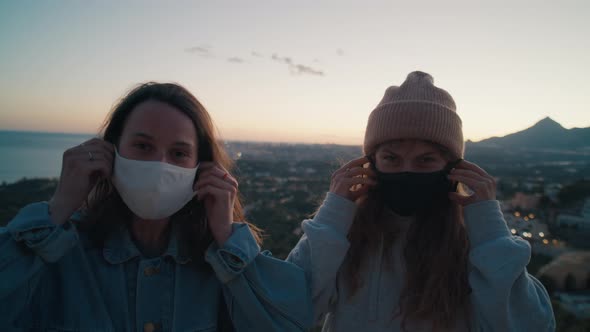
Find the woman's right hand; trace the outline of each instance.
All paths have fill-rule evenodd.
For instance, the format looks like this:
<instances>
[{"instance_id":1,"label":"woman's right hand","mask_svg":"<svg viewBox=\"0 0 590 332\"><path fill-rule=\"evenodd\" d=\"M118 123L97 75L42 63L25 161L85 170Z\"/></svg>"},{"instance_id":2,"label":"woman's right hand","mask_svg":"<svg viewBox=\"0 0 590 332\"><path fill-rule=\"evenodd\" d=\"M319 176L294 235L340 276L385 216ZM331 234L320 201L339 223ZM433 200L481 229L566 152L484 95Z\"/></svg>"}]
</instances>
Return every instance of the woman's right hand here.
<instances>
[{"instance_id":1,"label":"woman's right hand","mask_svg":"<svg viewBox=\"0 0 590 332\"><path fill-rule=\"evenodd\" d=\"M66 150L63 155L61 174L56 191L49 202L49 207L52 220L55 224L62 224L66 222L72 214L80 208L99 179L110 177L112 173L114 154L114 149L113 145L99 138L93 138L75 147Z\"/></svg>"},{"instance_id":2,"label":"woman's right hand","mask_svg":"<svg viewBox=\"0 0 590 332\"><path fill-rule=\"evenodd\" d=\"M362 157L349 162L333 173L330 188L330 192L355 202L360 198L367 194L368 190L372 187L376 185L375 172L371 169L363 166L371 161L366 157Z\"/></svg>"}]
</instances>

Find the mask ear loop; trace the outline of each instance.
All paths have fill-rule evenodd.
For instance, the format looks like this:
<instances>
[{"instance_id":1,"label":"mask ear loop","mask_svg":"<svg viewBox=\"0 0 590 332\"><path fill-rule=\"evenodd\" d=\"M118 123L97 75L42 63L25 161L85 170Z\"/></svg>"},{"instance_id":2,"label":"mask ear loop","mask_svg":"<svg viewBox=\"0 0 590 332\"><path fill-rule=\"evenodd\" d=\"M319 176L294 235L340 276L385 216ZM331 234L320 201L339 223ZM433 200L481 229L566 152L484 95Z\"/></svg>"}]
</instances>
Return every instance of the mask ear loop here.
<instances>
[{"instance_id":1,"label":"mask ear loop","mask_svg":"<svg viewBox=\"0 0 590 332\"><path fill-rule=\"evenodd\" d=\"M445 168L445 171L447 174L460 163L464 160L463 158L459 158L459 159L449 162ZM450 190L448 191L453 192L457 192L459 182L454 182L456 183L451 183Z\"/></svg>"},{"instance_id":2,"label":"mask ear loop","mask_svg":"<svg viewBox=\"0 0 590 332\"><path fill-rule=\"evenodd\" d=\"M465 159L461 158L459 158L459 159L449 162L445 168L445 171L448 172L449 172Z\"/></svg>"}]
</instances>

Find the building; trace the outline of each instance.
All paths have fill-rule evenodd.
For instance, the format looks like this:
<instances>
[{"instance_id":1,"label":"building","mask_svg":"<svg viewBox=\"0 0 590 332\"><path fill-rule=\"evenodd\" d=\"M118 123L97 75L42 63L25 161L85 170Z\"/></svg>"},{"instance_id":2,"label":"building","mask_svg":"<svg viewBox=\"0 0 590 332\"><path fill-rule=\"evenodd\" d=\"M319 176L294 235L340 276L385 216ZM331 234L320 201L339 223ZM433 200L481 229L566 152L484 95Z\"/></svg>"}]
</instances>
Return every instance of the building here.
<instances>
[{"instance_id":1,"label":"building","mask_svg":"<svg viewBox=\"0 0 590 332\"><path fill-rule=\"evenodd\" d=\"M536 276L543 281L546 286L549 281L553 287L547 287L560 290L573 291L588 289L590 286L590 251L575 251L565 253L560 256L541 268Z\"/></svg>"},{"instance_id":2,"label":"building","mask_svg":"<svg viewBox=\"0 0 590 332\"><path fill-rule=\"evenodd\" d=\"M581 215L576 215L560 214L557 218L557 224L561 227L575 227L581 230L590 230L590 197L585 202L584 206L582 210Z\"/></svg>"},{"instance_id":3,"label":"building","mask_svg":"<svg viewBox=\"0 0 590 332\"><path fill-rule=\"evenodd\" d=\"M526 194L521 192L517 192L512 199L510 204L513 209L532 210L537 208L539 204L541 198L541 194Z\"/></svg>"}]
</instances>

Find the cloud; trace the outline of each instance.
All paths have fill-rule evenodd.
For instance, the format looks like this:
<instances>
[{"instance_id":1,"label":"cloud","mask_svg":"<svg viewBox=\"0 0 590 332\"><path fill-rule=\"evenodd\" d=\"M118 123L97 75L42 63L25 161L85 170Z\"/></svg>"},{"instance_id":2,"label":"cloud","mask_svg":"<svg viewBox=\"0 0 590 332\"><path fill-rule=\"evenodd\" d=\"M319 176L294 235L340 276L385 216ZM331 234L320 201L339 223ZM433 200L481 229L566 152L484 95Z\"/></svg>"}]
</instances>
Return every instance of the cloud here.
<instances>
[{"instance_id":1,"label":"cloud","mask_svg":"<svg viewBox=\"0 0 590 332\"><path fill-rule=\"evenodd\" d=\"M186 47L185 52L190 53L206 54L210 54L210 52L208 48L200 46L197 46L193 47L187 48Z\"/></svg>"},{"instance_id":2,"label":"cloud","mask_svg":"<svg viewBox=\"0 0 590 332\"><path fill-rule=\"evenodd\" d=\"M293 65L293 62L291 58L287 57L281 57L276 54L273 54L271 57L272 60L282 63L290 65Z\"/></svg>"},{"instance_id":3,"label":"cloud","mask_svg":"<svg viewBox=\"0 0 590 332\"><path fill-rule=\"evenodd\" d=\"M293 73L293 69L294 70L296 74L308 74L320 76L324 76L324 72L323 71L314 69L308 66L302 65L303 64L298 64L290 67L290 68Z\"/></svg>"},{"instance_id":4,"label":"cloud","mask_svg":"<svg viewBox=\"0 0 590 332\"><path fill-rule=\"evenodd\" d=\"M196 54L198 56L205 58L215 58L214 54L210 51L210 47L208 46L195 46L193 47L187 48L186 47L185 52L192 54Z\"/></svg>"},{"instance_id":5,"label":"cloud","mask_svg":"<svg viewBox=\"0 0 590 332\"><path fill-rule=\"evenodd\" d=\"M242 63L245 61L241 58L237 57L231 57L227 59L228 62L235 63Z\"/></svg>"},{"instance_id":6,"label":"cloud","mask_svg":"<svg viewBox=\"0 0 590 332\"><path fill-rule=\"evenodd\" d=\"M307 74L319 76L323 76L326 74L321 70L315 69L309 66L302 64L295 63L292 58L288 57L280 56L274 53L271 57L272 60L287 65L291 73L296 75L301 74Z\"/></svg>"},{"instance_id":7,"label":"cloud","mask_svg":"<svg viewBox=\"0 0 590 332\"><path fill-rule=\"evenodd\" d=\"M289 71L293 75L303 75L303 74L319 76L325 76L325 71L312 67L308 65L295 62L291 57L281 56L275 53L269 58L273 61L286 65ZM209 58L216 58L210 50L210 46L206 46L197 46L186 48L184 51L188 53L195 54L202 57ZM244 58L237 56L232 56L230 57L226 57L226 61L230 63L239 64L248 62ZM251 51L251 56L263 58L262 54L255 51ZM314 63L318 63L320 61L314 58ZM223 59L223 56L219 55L217 58Z\"/></svg>"}]
</instances>

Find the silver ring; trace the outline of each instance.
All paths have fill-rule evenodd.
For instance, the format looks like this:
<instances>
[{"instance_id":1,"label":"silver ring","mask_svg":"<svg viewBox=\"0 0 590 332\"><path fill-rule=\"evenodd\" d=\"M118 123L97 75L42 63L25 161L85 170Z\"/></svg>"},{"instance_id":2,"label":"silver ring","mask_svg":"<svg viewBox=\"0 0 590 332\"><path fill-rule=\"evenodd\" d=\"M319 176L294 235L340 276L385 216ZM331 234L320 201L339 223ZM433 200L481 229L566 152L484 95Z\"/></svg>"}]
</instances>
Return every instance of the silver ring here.
<instances>
[{"instance_id":1,"label":"silver ring","mask_svg":"<svg viewBox=\"0 0 590 332\"><path fill-rule=\"evenodd\" d=\"M92 161L94 160L94 158L91 152L89 151L88 150L89 159L87 160Z\"/></svg>"}]
</instances>

